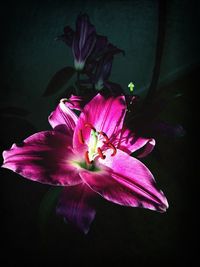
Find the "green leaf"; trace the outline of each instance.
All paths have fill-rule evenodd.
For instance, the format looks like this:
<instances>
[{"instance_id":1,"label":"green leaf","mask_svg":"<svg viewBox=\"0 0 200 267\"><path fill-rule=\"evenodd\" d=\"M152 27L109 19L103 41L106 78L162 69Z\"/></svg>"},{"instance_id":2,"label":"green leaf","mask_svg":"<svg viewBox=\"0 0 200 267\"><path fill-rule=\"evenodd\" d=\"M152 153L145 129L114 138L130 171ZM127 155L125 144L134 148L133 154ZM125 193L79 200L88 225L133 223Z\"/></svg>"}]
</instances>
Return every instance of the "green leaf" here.
<instances>
[{"instance_id":1,"label":"green leaf","mask_svg":"<svg viewBox=\"0 0 200 267\"><path fill-rule=\"evenodd\" d=\"M44 196L41 202L39 209L39 226L42 232L44 230L46 226L52 211L56 209L55 208L58 198L63 187L51 187Z\"/></svg>"},{"instance_id":2,"label":"green leaf","mask_svg":"<svg viewBox=\"0 0 200 267\"><path fill-rule=\"evenodd\" d=\"M49 96L55 93L60 90L63 86L67 84L67 83L72 77L76 71L75 70L73 67L66 67L55 73L55 74L51 79L43 95L44 97Z\"/></svg>"}]
</instances>

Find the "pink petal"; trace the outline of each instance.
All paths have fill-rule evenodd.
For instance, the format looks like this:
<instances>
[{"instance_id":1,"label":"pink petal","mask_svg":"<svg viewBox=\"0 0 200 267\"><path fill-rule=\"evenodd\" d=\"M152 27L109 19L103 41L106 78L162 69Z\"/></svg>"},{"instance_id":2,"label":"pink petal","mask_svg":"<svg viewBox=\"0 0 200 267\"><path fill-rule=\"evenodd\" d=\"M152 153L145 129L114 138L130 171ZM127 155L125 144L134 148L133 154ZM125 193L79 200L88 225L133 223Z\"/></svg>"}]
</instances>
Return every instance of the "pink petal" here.
<instances>
[{"instance_id":1,"label":"pink petal","mask_svg":"<svg viewBox=\"0 0 200 267\"><path fill-rule=\"evenodd\" d=\"M24 140L22 144L19 145L15 144L10 149L3 152L4 163L2 167L7 168L19 174L28 179L42 183L46 184L55 185L72 185L80 183L81 181L76 168L72 166L68 160L73 156L71 145L71 138L57 131L43 131L45 132L40 132L33 135Z\"/></svg>"},{"instance_id":2,"label":"pink petal","mask_svg":"<svg viewBox=\"0 0 200 267\"><path fill-rule=\"evenodd\" d=\"M119 150L118 150L116 155L112 157L110 155L113 151L107 151L105 160L99 159L100 163L102 164L100 172L94 172L84 171L79 174L85 182L96 192L98 193L106 199L110 201L121 205L137 207L141 207L162 212L166 211L168 204L163 192L158 189L152 174L146 166L138 160Z\"/></svg>"},{"instance_id":3,"label":"pink petal","mask_svg":"<svg viewBox=\"0 0 200 267\"><path fill-rule=\"evenodd\" d=\"M81 183L81 184L74 186L65 187L62 192L57 208L57 213L65 218L66 220L74 225L86 234L88 233L91 224L95 217L96 212L94 208L93 202L93 198L96 197L96 193L95 193L85 184Z\"/></svg>"},{"instance_id":4,"label":"pink petal","mask_svg":"<svg viewBox=\"0 0 200 267\"><path fill-rule=\"evenodd\" d=\"M78 109L79 105L76 102L78 101L62 99L61 98L60 102L56 108L50 115L48 118L50 124L54 129L57 127L64 129L64 133L66 131L72 135L75 127L77 123L78 119L77 115L74 113L72 109ZM72 98L73 100L73 95ZM74 108L73 106L74 104Z\"/></svg>"},{"instance_id":5,"label":"pink petal","mask_svg":"<svg viewBox=\"0 0 200 267\"><path fill-rule=\"evenodd\" d=\"M153 149L155 145L155 140L151 138L148 138L138 137L128 129L126 129L122 131L122 133L120 137L119 136L114 140L113 144L121 150L126 152L126 153L130 154L142 148L143 148L143 152L138 155L137 157L140 158L147 156Z\"/></svg>"},{"instance_id":6,"label":"pink petal","mask_svg":"<svg viewBox=\"0 0 200 267\"><path fill-rule=\"evenodd\" d=\"M81 111L82 111L82 107L83 97L74 95L70 95L72 96L70 97L68 103L67 101L67 106L71 109L75 109Z\"/></svg>"},{"instance_id":7,"label":"pink petal","mask_svg":"<svg viewBox=\"0 0 200 267\"><path fill-rule=\"evenodd\" d=\"M85 141L87 141L89 137L91 129L85 126L85 124L90 124L98 131L104 131L110 139L110 137L118 135L122 128L125 114L126 110L126 105L125 100L123 96L104 98L101 94L97 94L84 108L79 118L75 131L73 140L73 144L76 149L81 147L78 136L79 131L81 130Z\"/></svg>"}]
</instances>

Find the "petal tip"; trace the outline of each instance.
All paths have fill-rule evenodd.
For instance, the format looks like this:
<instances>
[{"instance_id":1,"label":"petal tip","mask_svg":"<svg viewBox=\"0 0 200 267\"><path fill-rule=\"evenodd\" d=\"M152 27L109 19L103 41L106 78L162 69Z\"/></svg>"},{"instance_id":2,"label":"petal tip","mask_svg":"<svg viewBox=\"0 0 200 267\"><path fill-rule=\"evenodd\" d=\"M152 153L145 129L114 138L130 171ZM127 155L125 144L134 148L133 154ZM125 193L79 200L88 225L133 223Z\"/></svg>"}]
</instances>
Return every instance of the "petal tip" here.
<instances>
[{"instance_id":1,"label":"petal tip","mask_svg":"<svg viewBox=\"0 0 200 267\"><path fill-rule=\"evenodd\" d=\"M167 199L161 190L162 198L162 203L159 208L160 208L160 212L166 212L169 207L169 205Z\"/></svg>"}]
</instances>

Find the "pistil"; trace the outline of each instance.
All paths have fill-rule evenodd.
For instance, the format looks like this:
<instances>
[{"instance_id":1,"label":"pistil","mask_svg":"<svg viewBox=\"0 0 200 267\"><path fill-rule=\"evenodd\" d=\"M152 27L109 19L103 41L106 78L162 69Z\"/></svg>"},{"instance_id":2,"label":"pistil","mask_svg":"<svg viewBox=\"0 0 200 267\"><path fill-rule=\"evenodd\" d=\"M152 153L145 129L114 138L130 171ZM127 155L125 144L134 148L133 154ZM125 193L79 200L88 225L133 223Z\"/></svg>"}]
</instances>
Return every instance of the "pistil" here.
<instances>
[{"instance_id":1,"label":"pistil","mask_svg":"<svg viewBox=\"0 0 200 267\"><path fill-rule=\"evenodd\" d=\"M98 144L102 143L109 148L111 148L113 151L111 155L111 156L115 156L117 152L117 150L115 146L111 143L109 137L102 131L98 132L94 126L90 123L87 123L84 125L87 129L87 127L91 129L90 134L89 143L87 143L88 147L88 149L85 153L84 155L86 164L88 165L92 165L96 156L98 156L102 159L105 159L106 157L103 153L103 151L101 147L98 147ZM85 140L84 139L82 130L80 129L78 132L78 139L81 144L85 144ZM100 136L102 136L104 140L100 141Z\"/></svg>"}]
</instances>

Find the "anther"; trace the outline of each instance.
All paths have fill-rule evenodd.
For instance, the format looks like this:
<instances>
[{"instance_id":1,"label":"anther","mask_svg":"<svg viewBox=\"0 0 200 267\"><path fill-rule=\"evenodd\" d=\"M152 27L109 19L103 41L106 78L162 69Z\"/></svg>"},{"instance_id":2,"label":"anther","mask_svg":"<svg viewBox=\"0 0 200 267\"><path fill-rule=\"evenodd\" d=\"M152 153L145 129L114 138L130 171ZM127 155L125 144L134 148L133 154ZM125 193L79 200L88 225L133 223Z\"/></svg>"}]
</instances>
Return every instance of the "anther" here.
<instances>
[{"instance_id":1,"label":"anther","mask_svg":"<svg viewBox=\"0 0 200 267\"><path fill-rule=\"evenodd\" d=\"M99 134L103 136L105 139L104 143L108 144L110 141L108 137L104 132L100 131Z\"/></svg>"},{"instance_id":2,"label":"anther","mask_svg":"<svg viewBox=\"0 0 200 267\"><path fill-rule=\"evenodd\" d=\"M91 123L87 123L86 122L85 127L89 127L90 128L96 132L96 130L92 124Z\"/></svg>"},{"instance_id":3,"label":"anther","mask_svg":"<svg viewBox=\"0 0 200 267\"><path fill-rule=\"evenodd\" d=\"M113 154L112 152L111 156L115 156L117 152L117 150L115 146L111 143L106 144L111 148L113 149Z\"/></svg>"},{"instance_id":4,"label":"anther","mask_svg":"<svg viewBox=\"0 0 200 267\"><path fill-rule=\"evenodd\" d=\"M99 155L101 159L105 159L106 157L107 156L103 155L101 148L98 147L97 150Z\"/></svg>"},{"instance_id":5,"label":"anther","mask_svg":"<svg viewBox=\"0 0 200 267\"><path fill-rule=\"evenodd\" d=\"M78 139L81 144L84 144L84 138L83 137L82 130L79 130L78 133Z\"/></svg>"},{"instance_id":6,"label":"anther","mask_svg":"<svg viewBox=\"0 0 200 267\"><path fill-rule=\"evenodd\" d=\"M85 158L86 162L88 165L93 163L93 161L90 161L89 156L89 152L87 150L85 153Z\"/></svg>"}]
</instances>

